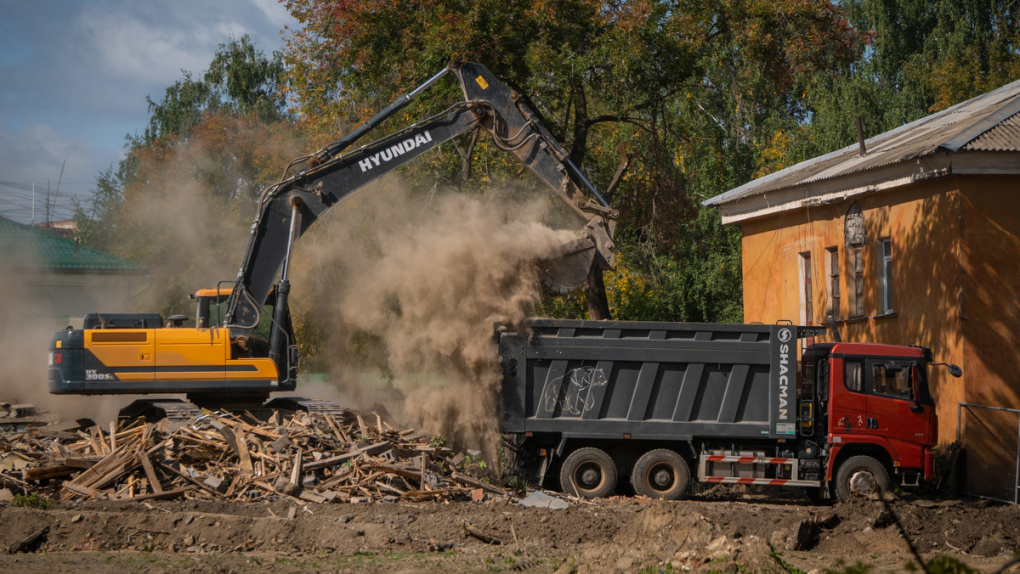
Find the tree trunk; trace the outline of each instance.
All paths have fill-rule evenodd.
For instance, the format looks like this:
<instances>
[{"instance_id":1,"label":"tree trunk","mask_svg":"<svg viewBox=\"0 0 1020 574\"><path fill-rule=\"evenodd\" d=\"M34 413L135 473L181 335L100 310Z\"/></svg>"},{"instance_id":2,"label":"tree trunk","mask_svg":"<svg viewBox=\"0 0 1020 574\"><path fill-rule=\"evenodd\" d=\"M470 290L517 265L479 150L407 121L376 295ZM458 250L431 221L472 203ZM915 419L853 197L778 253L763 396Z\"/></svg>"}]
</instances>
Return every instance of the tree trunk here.
<instances>
[{"instance_id":1,"label":"tree trunk","mask_svg":"<svg viewBox=\"0 0 1020 574\"><path fill-rule=\"evenodd\" d=\"M587 278L584 287L589 315L592 320L607 320L611 318L609 309L607 296L604 282L602 269L596 266L590 273Z\"/></svg>"},{"instance_id":2,"label":"tree trunk","mask_svg":"<svg viewBox=\"0 0 1020 574\"><path fill-rule=\"evenodd\" d=\"M574 96L573 101L575 110L573 132L573 140L570 153L570 159L580 170L585 156L589 128L586 96L583 85L576 85L573 91ZM594 320L610 320L610 314L602 269L595 267L589 274L586 280L584 288L590 318Z\"/></svg>"}]
</instances>

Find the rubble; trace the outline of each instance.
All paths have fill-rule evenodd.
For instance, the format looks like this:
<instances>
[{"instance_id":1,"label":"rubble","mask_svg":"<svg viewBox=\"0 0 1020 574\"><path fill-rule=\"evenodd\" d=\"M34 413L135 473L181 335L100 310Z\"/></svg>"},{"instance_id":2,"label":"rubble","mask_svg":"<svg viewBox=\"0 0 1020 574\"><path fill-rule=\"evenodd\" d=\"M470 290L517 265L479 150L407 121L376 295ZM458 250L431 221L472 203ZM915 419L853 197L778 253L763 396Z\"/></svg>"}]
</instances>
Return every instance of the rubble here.
<instances>
[{"instance_id":1,"label":"rubble","mask_svg":"<svg viewBox=\"0 0 1020 574\"><path fill-rule=\"evenodd\" d=\"M86 499L136 501L160 499L209 499L255 501L283 498L312 503L463 499L478 499L480 491L488 495L506 496L510 492L468 475L470 457L454 455L451 449L431 444L413 429L395 430L376 414L374 424L367 424L362 416L346 410L342 416L302 412L283 418L277 413L267 422L254 422L226 412L206 413L184 423L164 420L152 424L141 419L104 429L88 421L88 426L58 425L0 434L0 459L18 462L0 466L0 488L22 493L39 492L61 501Z\"/></svg>"},{"instance_id":2,"label":"rubble","mask_svg":"<svg viewBox=\"0 0 1020 574\"><path fill-rule=\"evenodd\" d=\"M34 405L29 403L13 404L9 402L0 402L0 432L9 431L23 432L31 427L38 427L53 423L58 419L44 409L40 409Z\"/></svg>"}]
</instances>

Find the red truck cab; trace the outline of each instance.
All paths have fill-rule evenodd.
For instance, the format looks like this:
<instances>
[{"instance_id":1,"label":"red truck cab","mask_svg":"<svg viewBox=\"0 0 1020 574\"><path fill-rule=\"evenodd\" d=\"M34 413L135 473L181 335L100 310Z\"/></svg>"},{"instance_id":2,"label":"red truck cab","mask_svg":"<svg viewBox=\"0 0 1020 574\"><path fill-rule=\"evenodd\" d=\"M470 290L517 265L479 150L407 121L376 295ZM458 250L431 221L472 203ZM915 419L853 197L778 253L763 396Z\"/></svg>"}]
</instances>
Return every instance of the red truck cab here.
<instances>
[{"instance_id":1,"label":"red truck cab","mask_svg":"<svg viewBox=\"0 0 1020 574\"><path fill-rule=\"evenodd\" d=\"M802 360L804 388L815 391L801 397L813 401L810 407L801 406L803 413L816 408L821 417L802 417L802 434L816 436L827 451L825 477L834 486L837 497L844 499L851 494L862 494L891 487L891 474L904 484L916 484L918 479L934 479L934 456L932 450L938 439L937 416L928 385L927 366L931 361L931 352L924 348L865 343L814 344L805 351Z\"/></svg>"}]
</instances>

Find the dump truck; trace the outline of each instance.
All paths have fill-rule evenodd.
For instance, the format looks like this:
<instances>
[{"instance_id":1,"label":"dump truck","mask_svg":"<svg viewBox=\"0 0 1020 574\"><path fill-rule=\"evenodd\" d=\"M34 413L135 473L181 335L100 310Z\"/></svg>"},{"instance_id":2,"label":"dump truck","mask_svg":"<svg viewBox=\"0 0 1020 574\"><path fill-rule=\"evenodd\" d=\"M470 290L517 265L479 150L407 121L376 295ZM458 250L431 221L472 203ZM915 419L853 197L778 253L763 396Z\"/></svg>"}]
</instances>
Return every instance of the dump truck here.
<instances>
[{"instance_id":1,"label":"dump truck","mask_svg":"<svg viewBox=\"0 0 1020 574\"><path fill-rule=\"evenodd\" d=\"M570 155L544 126L524 95L509 87L479 63L462 63L449 66L409 93L403 95L340 140L290 162L281 180L261 193L247 246L236 279L195 291L195 317L175 315L164 318L156 313L89 313L80 329L71 326L52 335L49 351L49 391L54 394L104 395L185 393L189 401L156 399L137 401L124 411L124 416L187 418L200 408L251 411L278 408L320 409L324 402L285 398L266 404L271 393L294 390L297 384L299 349L289 312L291 250L296 242L328 210L369 183L458 136L488 135L495 147L512 155L538 177L546 191L577 219L575 234L539 265L545 287L559 294L581 286L593 268L612 269L615 263L614 231L618 214L571 160ZM464 96L440 112L364 145L354 146L365 136L448 74L456 76Z\"/></svg>"},{"instance_id":2,"label":"dump truck","mask_svg":"<svg viewBox=\"0 0 1020 574\"><path fill-rule=\"evenodd\" d=\"M824 328L791 325L744 325L535 319L519 330L503 327L497 331L503 378L500 393L500 430L514 438L521 468L537 483L556 482L565 494L590 498L611 496L628 477L634 494L661 499L678 499L695 483L802 487L811 499L848 498L891 488L892 481L911 486L933 477L938 420L928 383L928 367L935 363L928 348L851 342L807 344L808 338L824 334ZM956 377L960 368L940 362Z\"/></svg>"}]
</instances>

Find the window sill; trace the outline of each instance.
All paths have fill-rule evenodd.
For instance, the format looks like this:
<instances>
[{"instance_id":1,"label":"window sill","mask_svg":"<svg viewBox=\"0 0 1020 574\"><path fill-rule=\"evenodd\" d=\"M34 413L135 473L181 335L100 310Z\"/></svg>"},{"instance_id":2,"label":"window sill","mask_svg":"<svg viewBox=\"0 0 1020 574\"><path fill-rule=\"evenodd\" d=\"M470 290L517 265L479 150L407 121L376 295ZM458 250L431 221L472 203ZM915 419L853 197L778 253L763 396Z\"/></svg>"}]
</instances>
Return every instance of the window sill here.
<instances>
[{"instance_id":1,"label":"window sill","mask_svg":"<svg viewBox=\"0 0 1020 574\"><path fill-rule=\"evenodd\" d=\"M865 322L871 319L880 319L893 318L897 317L897 313L894 311L873 316L867 316L851 317L837 321L838 324L851 324Z\"/></svg>"},{"instance_id":2,"label":"window sill","mask_svg":"<svg viewBox=\"0 0 1020 574\"><path fill-rule=\"evenodd\" d=\"M870 318L866 316L862 316L858 317L852 317L839 321L839 323L844 324L850 324L862 322L866 321Z\"/></svg>"}]
</instances>

